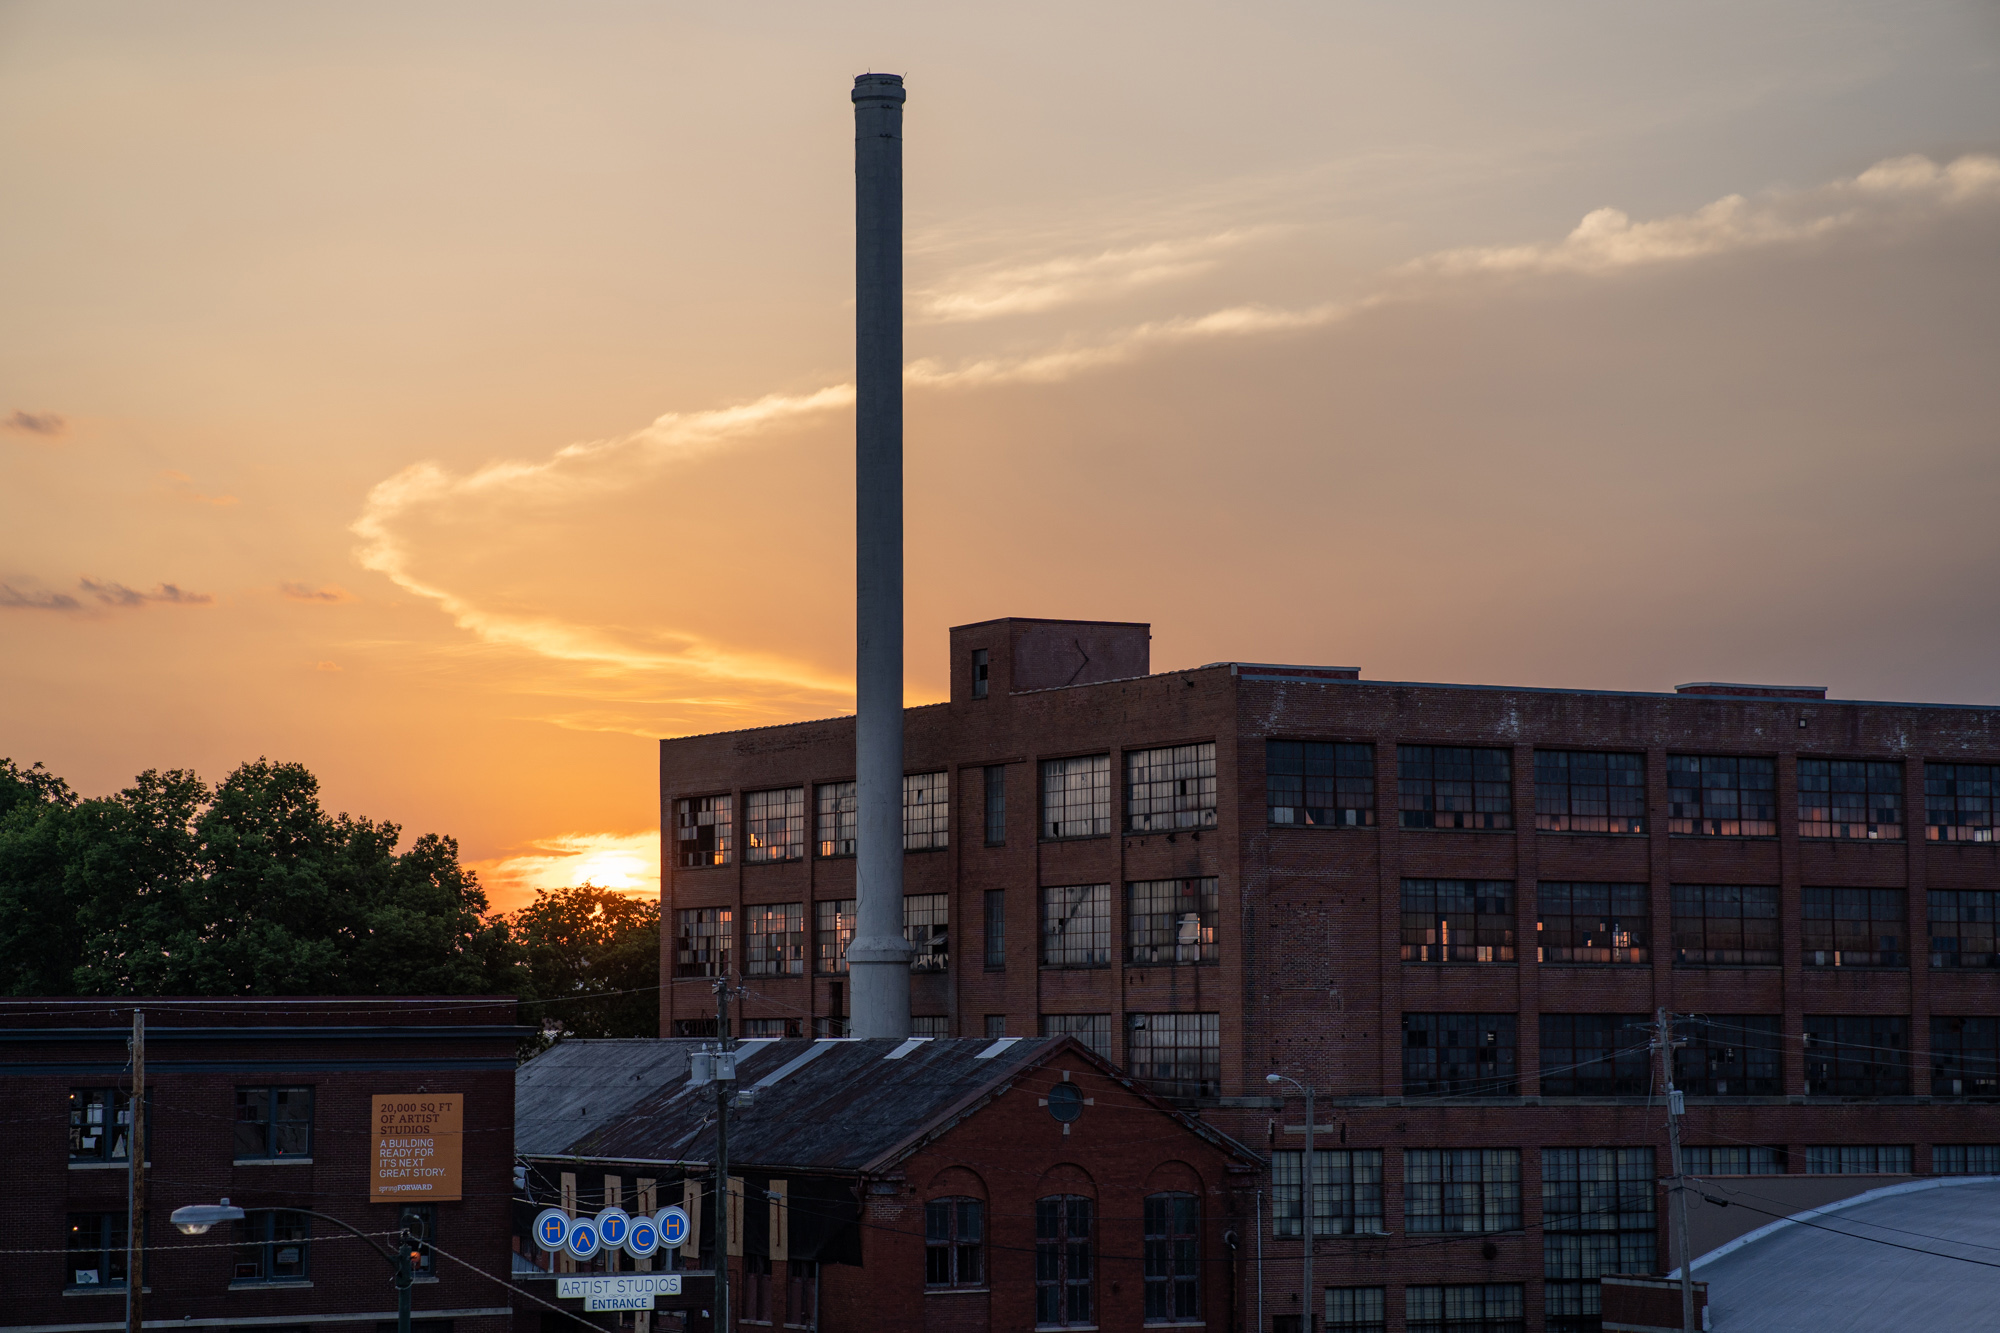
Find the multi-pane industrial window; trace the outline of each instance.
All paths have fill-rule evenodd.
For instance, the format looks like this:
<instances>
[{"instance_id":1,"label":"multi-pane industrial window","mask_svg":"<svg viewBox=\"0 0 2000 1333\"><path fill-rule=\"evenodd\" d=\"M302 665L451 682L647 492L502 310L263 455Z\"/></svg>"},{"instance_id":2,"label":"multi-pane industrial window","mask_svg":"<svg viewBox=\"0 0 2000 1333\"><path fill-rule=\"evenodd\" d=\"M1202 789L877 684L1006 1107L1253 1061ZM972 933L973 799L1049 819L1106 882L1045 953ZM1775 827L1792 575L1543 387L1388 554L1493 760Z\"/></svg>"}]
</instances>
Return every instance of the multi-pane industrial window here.
<instances>
[{"instance_id":1,"label":"multi-pane industrial window","mask_svg":"<svg viewBox=\"0 0 2000 1333\"><path fill-rule=\"evenodd\" d=\"M725 977L730 973L734 928L734 909L726 907L678 909L675 976L684 977Z\"/></svg>"},{"instance_id":2,"label":"multi-pane industrial window","mask_svg":"<svg viewBox=\"0 0 2000 1333\"><path fill-rule=\"evenodd\" d=\"M1401 959L1405 962L1456 963L1507 963L1515 961L1514 884L1508 881L1405 879L1401 881Z\"/></svg>"},{"instance_id":3,"label":"multi-pane industrial window","mask_svg":"<svg viewBox=\"0 0 2000 1333\"><path fill-rule=\"evenodd\" d=\"M2000 942L1996 942L1996 917L2000 912L2000 893L1992 890L1930 890L1928 897L1931 967L1967 967L1988 968L2000 966Z\"/></svg>"},{"instance_id":4,"label":"multi-pane industrial window","mask_svg":"<svg viewBox=\"0 0 2000 1333\"><path fill-rule=\"evenodd\" d=\"M855 899L821 900L815 903L815 971L824 974L847 973L846 950L853 937L855 926Z\"/></svg>"},{"instance_id":5,"label":"multi-pane industrial window","mask_svg":"<svg viewBox=\"0 0 2000 1333\"><path fill-rule=\"evenodd\" d=\"M1313 1156L1313 1236L1385 1234L1381 1150L1323 1150L1315 1149ZM1272 1235L1280 1237L1298 1237L1301 1233L1303 1151L1291 1150L1271 1153Z\"/></svg>"},{"instance_id":6,"label":"multi-pane industrial window","mask_svg":"<svg viewBox=\"0 0 2000 1333\"><path fill-rule=\"evenodd\" d=\"M68 1155L71 1162L122 1161L128 1158L130 1126L130 1092L119 1088L71 1089L68 1098Z\"/></svg>"},{"instance_id":7,"label":"multi-pane industrial window","mask_svg":"<svg viewBox=\"0 0 2000 1333\"><path fill-rule=\"evenodd\" d=\"M1302 827L1372 827L1375 823L1374 746L1370 743L1272 741L1266 744L1267 811L1271 824Z\"/></svg>"},{"instance_id":8,"label":"multi-pane industrial window","mask_svg":"<svg viewBox=\"0 0 2000 1333\"><path fill-rule=\"evenodd\" d=\"M819 784L815 789L815 839L817 854L822 857L854 856L856 847L858 808L857 783L850 781Z\"/></svg>"},{"instance_id":9,"label":"multi-pane industrial window","mask_svg":"<svg viewBox=\"0 0 2000 1333\"><path fill-rule=\"evenodd\" d=\"M1670 834L1718 836L1776 836L1775 759L1756 757L1673 755L1667 757Z\"/></svg>"},{"instance_id":10,"label":"multi-pane industrial window","mask_svg":"<svg viewBox=\"0 0 2000 1333\"><path fill-rule=\"evenodd\" d=\"M1913 1150L1908 1145L1817 1145L1806 1147L1806 1170L1808 1174L1910 1174L1913 1170Z\"/></svg>"},{"instance_id":11,"label":"multi-pane industrial window","mask_svg":"<svg viewBox=\"0 0 2000 1333\"><path fill-rule=\"evenodd\" d=\"M1808 1095L1854 1097L1907 1096L1912 1092L1906 1020L1900 1016L1872 1015L1846 1016L1807 1015L1804 1022L1805 1090Z\"/></svg>"},{"instance_id":12,"label":"multi-pane industrial window","mask_svg":"<svg viewBox=\"0 0 2000 1333\"><path fill-rule=\"evenodd\" d=\"M279 1210L249 1212L234 1224L234 1252L233 1283L302 1281L308 1278L309 1218L303 1213Z\"/></svg>"},{"instance_id":13,"label":"multi-pane industrial window","mask_svg":"<svg viewBox=\"0 0 2000 1333\"><path fill-rule=\"evenodd\" d=\"M1040 1035L1044 1037L1072 1035L1097 1054L1108 1060L1114 1058L1111 1035L1111 1016L1107 1013L1092 1014L1043 1014L1039 1016Z\"/></svg>"},{"instance_id":14,"label":"multi-pane industrial window","mask_svg":"<svg viewBox=\"0 0 2000 1333\"><path fill-rule=\"evenodd\" d=\"M991 1040L1006 1037L1007 1019L1005 1014L986 1014L984 1018L984 1035Z\"/></svg>"},{"instance_id":15,"label":"multi-pane industrial window","mask_svg":"<svg viewBox=\"0 0 2000 1333\"><path fill-rule=\"evenodd\" d=\"M1149 833L1215 827L1217 816L1216 749L1213 742L1126 752L1127 830L1132 832Z\"/></svg>"},{"instance_id":16,"label":"multi-pane industrial window","mask_svg":"<svg viewBox=\"0 0 2000 1333\"><path fill-rule=\"evenodd\" d=\"M749 975L803 975L806 967L806 939L803 903L779 904L746 905L744 909L745 950L744 974Z\"/></svg>"},{"instance_id":17,"label":"multi-pane industrial window","mask_svg":"<svg viewBox=\"0 0 2000 1333\"><path fill-rule=\"evenodd\" d=\"M1682 1149L1683 1167L1688 1174L1699 1176L1759 1175L1782 1175L1787 1173L1787 1152L1785 1148L1736 1145L1688 1146Z\"/></svg>"},{"instance_id":18,"label":"multi-pane industrial window","mask_svg":"<svg viewBox=\"0 0 2000 1333\"><path fill-rule=\"evenodd\" d=\"M1093 1200L1083 1196L1061 1195L1042 1198L1035 1202L1036 1248L1036 1322L1038 1327L1095 1325L1093 1293Z\"/></svg>"},{"instance_id":19,"label":"multi-pane industrial window","mask_svg":"<svg viewBox=\"0 0 2000 1333\"><path fill-rule=\"evenodd\" d=\"M1801 896L1801 927L1804 965L1818 967L1859 966L1906 967L1908 959L1901 945L1907 920L1906 896L1903 889L1877 889L1806 887Z\"/></svg>"},{"instance_id":20,"label":"multi-pane industrial window","mask_svg":"<svg viewBox=\"0 0 2000 1333\"><path fill-rule=\"evenodd\" d=\"M971 660L971 697L975 699L983 699L988 697L990 677L989 649L972 649Z\"/></svg>"},{"instance_id":21,"label":"multi-pane industrial window","mask_svg":"<svg viewBox=\"0 0 2000 1333\"><path fill-rule=\"evenodd\" d=\"M237 1087L234 1133L234 1156L237 1161L303 1158L312 1156L313 1088L312 1087Z\"/></svg>"},{"instance_id":22,"label":"multi-pane industrial window","mask_svg":"<svg viewBox=\"0 0 2000 1333\"><path fill-rule=\"evenodd\" d=\"M942 893L929 894L906 894L903 898L904 936L915 949L910 964L912 972L942 972L948 968L949 959L948 936L948 913L949 895Z\"/></svg>"},{"instance_id":23,"label":"multi-pane industrial window","mask_svg":"<svg viewBox=\"0 0 2000 1333\"><path fill-rule=\"evenodd\" d=\"M1542 1014L1539 1019L1542 1096L1644 1096L1651 1089L1648 1020L1644 1015L1600 1014Z\"/></svg>"},{"instance_id":24,"label":"multi-pane industrial window","mask_svg":"<svg viewBox=\"0 0 2000 1333\"><path fill-rule=\"evenodd\" d=\"M1536 827L1542 831L1636 834L1645 832L1646 784L1644 758L1642 754L1539 750L1534 755L1535 773Z\"/></svg>"},{"instance_id":25,"label":"multi-pane industrial window","mask_svg":"<svg viewBox=\"0 0 2000 1333\"><path fill-rule=\"evenodd\" d=\"M785 1327L810 1331L819 1329L819 1262L792 1258L787 1263L787 1300L785 1312Z\"/></svg>"},{"instance_id":26,"label":"multi-pane industrial window","mask_svg":"<svg viewBox=\"0 0 2000 1333\"><path fill-rule=\"evenodd\" d=\"M803 1025L800 1018L747 1018L742 1021L742 1035L746 1038L796 1038L803 1036Z\"/></svg>"},{"instance_id":27,"label":"multi-pane industrial window","mask_svg":"<svg viewBox=\"0 0 2000 1333\"><path fill-rule=\"evenodd\" d=\"M1931 1017L1932 1096L2000 1097L2000 1018L1985 1016L1962 1017L1935 1015Z\"/></svg>"},{"instance_id":28,"label":"multi-pane industrial window","mask_svg":"<svg viewBox=\"0 0 2000 1333\"><path fill-rule=\"evenodd\" d=\"M774 862L801 859L805 850L805 800L802 786L745 793L745 830L744 859L746 863Z\"/></svg>"},{"instance_id":29,"label":"multi-pane industrial window","mask_svg":"<svg viewBox=\"0 0 2000 1333\"><path fill-rule=\"evenodd\" d=\"M1901 763L1852 761L1800 758L1796 763L1799 836L1807 838L1894 840L1903 838L1903 776Z\"/></svg>"},{"instance_id":30,"label":"multi-pane industrial window","mask_svg":"<svg viewBox=\"0 0 2000 1333\"><path fill-rule=\"evenodd\" d=\"M1991 842L1996 840L1996 813L2000 813L2000 765L1935 763L1925 763L1926 837L1933 841L1970 842Z\"/></svg>"},{"instance_id":31,"label":"multi-pane industrial window","mask_svg":"<svg viewBox=\"0 0 2000 1333\"><path fill-rule=\"evenodd\" d=\"M1932 1169L1934 1174L2000 1174L2000 1144L1939 1144L1932 1148Z\"/></svg>"},{"instance_id":32,"label":"multi-pane industrial window","mask_svg":"<svg viewBox=\"0 0 2000 1333\"><path fill-rule=\"evenodd\" d=\"M1385 1289L1381 1287L1331 1288L1325 1288L1324 1326L1331 1333L1386 1333Z\"/></svg>"},{"instance_id":33,"label":"multi-pane industrial window","mask_svg":"<svg viewBox=\"0 0 2000 1333\"><path fill-rule=\"evenodd\" d=\"M942 849L948 846L949 806L947 773L943 772L906 774L903 782L902 835L904 850Z\"/></svg>"},{"instance_id":34,"label":"multi-pane industrial window","mask_svg":"<svg viewBox=\"0 0 2000 1333\"><path fill-rule=\"evenodd\" d=\"M1542 1155L1545 1294L1548 1330L1576 1333L1597 1328L1601 1310L1598 1278L1604 1274L1656 1272L1655 1173L1652 1147L1625 1148L1545 1148Z\"/></svg>"},{"instance_id":35,"label":"multi-pane industrial window","mask_svg":"<svg viewBox=\"0 0 2000 1333\"><path fill-rule=\"evenodd\" d=\"M1463 1285L1406 1287L1406 1328L1409 1333L1523 1333L1526 1327L1524 1312L1524 1287L1520 1284L1473 1284Z\"/></svg>"},{"instance_id":36,"label":"multi-pane industrial window","mask_svg":"<svg viewBox=\"0 0 2000 1333\"><path fill-rule=\"evenodd\" d=\"M945 1198L925 1203L926 1285L933 1288L966 1287L978 1288L985 1285L983 1258L983 1202L970 1198Z\"/></svg>"},{"instance_id":37,"label":"multi-pane industrial window","mask_svg":"<svg viewBox=\"0 0 2000 1333\"><path fill-rule=\"evenodd\" d=\"M1778 910L1778 891L1775 886L1677 885L1672 886L1672 924L1675 963L1728 965L1775 964L1781 961Z\"/></svg>"},{"instance_id":38,"label":"multi-pane industrial window","mask_svg":"<svg viewBox=\"0 0 2000 1333\"><path fill-rule=\"evenodd\" d=\"M1042 790L1042 837L1049 839L1101 836L1111 833L1111 775L1109 754L1042 761L1041 766Z\"/></svg>"},{"instance_id":39,"label":"multi-pane industrial window","mask_svg":"<svg viewBox=\"0 0 2000 1333\"><path fill-rule=\"evenodd\" d=\"M1744 1096L1774 1096L1783 1095L1782 1070L1783 1040L1780 1017L1773 1015L1718 1014L1687 1017L1676 1021L1676 1037L1679 1043L1674 1052L1674 1084L1685 1095L1703 1097Z\"/></svg>"},{"instance_id":40,"label":"multi-pane industrial window","mask_svg":"<svg viewBox=\"0 0 2000 1333\"><path fill-rule=\"evenodd\" d=\"M1219 1091L1221 1059L1219 1013L1146 1013L1133 1015L1128 1038L1128 1068L1133 1076L1148 1083L1153 1091L1168 1096L1192 1098L1216 1095Z\"/></svg>"},{"instance_id":41,"label":"multi-pane industrial window","mask_svg":"<svg viewBox=\"0 0 2000 1333\"><path fill-rule=\"evenodd\" d=\"M1187 1322L1201 1319L1198 1200L1194 1194L1174 1192L1149 1195L1143 1200L1144 1317L1147 1322Z\"/></svg>"},{"instance_id":42,"label":"multi-pane industrial window","mask_svg":"<svg viewBox=\"0 0 2000 1333\"><path fill-rule=\"evenodd\" d=\"M733 845L733 798L730 794L678 800L676 804L676 841L679 865L683 867L719 866L729 863Z\"/></svg>"},{"instance_id":43,"label":"multi-pane industrial window","mask_svg":"<svg viewBox=\"0 0 2000 1333\"><path fill-rule=\"evenodd\" d=\"M1522 1226L1520 1150L1508 1149L1407 1149L1404 1154L1405 1184L1405 1227L1408 1232L1468 1233L1517 1230Z\"/></svg>"},{"instance_id":44,"label":"multi-pane industrial window","mask_svg":"<svg viewBox=\"0 0 2000 1333\"><path fill-rule=\"evenodd\" d=\"M1108 884L1042 887L1042 965L1048 967L1092 967L1109 965L1111 946L1110 896Z\"/></svg>"},{"instance_id":45,"label":"multi-pane industrial window","mask_svg":"<svg viewBox=\"0 0 2000 1333\"><path fill-rule=\"evenodd\" d=\"M986 890L983 895L984 923L984 966L989 969L1004 968L1006 960L1005 926L1006 922L1006 895L1004 890Z\"/></svg>"},{"instance_id":46,"label":"multi-pane industrial window","mask_svg":"<svg viewBox=\"0 0 2000 1333\"><path fill-rule=\"evenodd\" d=\"M1650 961L1650 916L1647 885L1544 881L1537 886L1536 946L1538 963L1640 964Z\"/></svg>"},{"instance_id":47,"label":"multi-pane industrial window","mask_svg":"<svg viewBox=\"0 0 2000 1333\"><path fill-rule=\"evenodd\" d=\"M1403 1071L1402 1088L1404 1096L1457 1095L1514 1096L1518 1090L1516 1059L1516 1017L1512 1014L1438 1013L1404 1013L1403 1018Z\"/></svg>"},{"instance_id":48,"label":"multi-pane industrial window","mask_svg":"<svg viewBox=\"0 0 2000 1333\"><path fill-rule=\"evenodd\" d=\"M127 1249L127 1213L121 1212L72 1213L67 1215L67 1239L63 1259L63 1285L68 1288L91 1289L125 1285Z\"/></svg>"},{"instance_id":49,"label":"multi-pane industrial window","mask_svg":"<svg viewBox=\"0 0 2000 1333\"><path fill-rule=\"evenodd\" d=\"M1127 885L1129 963L1142 966L1215 962L1218 956L1215 936L1219 904L1218 879L1216 877L1134 882Z\"/></svg>"},{"instance_id":50,"label":"multi-pane industrial window","mask_svg":"<svg viewBox=\"0 0 2000 1333\"><path fill-rule=\"evenodd\" d=\"M1006 840L1006 767L1002 765L988 765L983 770L984 829L984 843L990 847L1004 845Z\"/></svg>"},{"instance_id":51,"label":"multi-pane industrial window","mask_svg":"<svg viewBox=\"0 0 2000 1333\"><path fill-rule=\"evenodd\" d=\"M1410 745L1398 745L1400 823L1403 828L1503 830L1513 828L1510 750Z\"/></svg>"},{"instance_id":52,"label":"multi-pane industrial window","mask_svg":"<svg viewBox=\"0 0 2000 1333\"><path fill-rule=\"evenodd\" d=\"M948 1015L929 1015L927 1016L913 1016L911 1020L911 1036L934 1038L942 1038L950 1036Z\"/></svg>"}]
</instances>

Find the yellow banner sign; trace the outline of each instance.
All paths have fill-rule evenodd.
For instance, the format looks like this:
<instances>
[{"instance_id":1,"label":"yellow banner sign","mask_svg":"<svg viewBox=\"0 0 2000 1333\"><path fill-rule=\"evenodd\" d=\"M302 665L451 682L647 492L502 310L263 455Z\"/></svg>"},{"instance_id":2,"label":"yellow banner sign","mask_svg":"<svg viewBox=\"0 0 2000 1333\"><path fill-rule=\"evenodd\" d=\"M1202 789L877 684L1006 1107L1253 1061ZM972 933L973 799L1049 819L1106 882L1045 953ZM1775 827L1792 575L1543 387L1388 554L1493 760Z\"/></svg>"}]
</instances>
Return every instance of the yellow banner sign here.
<instances>
[{"instance_id":1,"label":"yellow banner sign","mask_svg":"<svg viewBox=\"0 0 2000 1333\"><path fill-rule=\"evenodd\" d=\"M370 1196L371 1202L461 1200L462 1183L463 1098L460 1094L375 1094L373 1108L376 1149Z\"/></svg>"}]
</instances>

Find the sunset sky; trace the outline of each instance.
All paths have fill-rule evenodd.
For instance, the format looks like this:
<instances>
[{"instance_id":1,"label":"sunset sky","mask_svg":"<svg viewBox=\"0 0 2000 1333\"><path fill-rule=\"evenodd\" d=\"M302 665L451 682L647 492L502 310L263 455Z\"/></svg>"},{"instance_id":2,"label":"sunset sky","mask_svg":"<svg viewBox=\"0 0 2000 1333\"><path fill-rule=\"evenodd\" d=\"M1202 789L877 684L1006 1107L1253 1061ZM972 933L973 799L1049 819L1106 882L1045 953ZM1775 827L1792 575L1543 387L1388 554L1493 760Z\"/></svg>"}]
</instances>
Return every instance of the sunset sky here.
<instances>
[{"instance_id":1,"label":"sunset sky","mask_svg":"<svg viewBox=\"0 0 2000 1333\"><path fill-rule=\"evenodd\" d=\"M1836 697L2000 703L2000 8L1990 3L874 4L104 4L0 4L0 751L103 795L147 767L192 767L211 781L259 754L311 766L330 806L458 837L504 907L538 883L657 887L657 739L851 710L851 76L875 68L907 76L909 699L943 697L945 626L1009 614L1152 621L1157 668L1227 659L1356 665L1370 678L1656 690L1711 679L1827 684Z\"/></svg>"}]
</instances>

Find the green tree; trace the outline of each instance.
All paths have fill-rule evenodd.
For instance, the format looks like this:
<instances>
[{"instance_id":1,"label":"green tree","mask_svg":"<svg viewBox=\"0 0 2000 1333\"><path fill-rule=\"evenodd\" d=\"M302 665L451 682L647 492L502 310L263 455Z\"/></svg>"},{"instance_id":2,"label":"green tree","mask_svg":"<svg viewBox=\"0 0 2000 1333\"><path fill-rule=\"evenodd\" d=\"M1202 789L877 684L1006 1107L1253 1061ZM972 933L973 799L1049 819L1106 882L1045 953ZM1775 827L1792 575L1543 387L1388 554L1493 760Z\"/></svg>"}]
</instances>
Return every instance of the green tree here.
<instances>
[{"instance_id":1,"label":"green tree","mask_svg":"<svg viewBox=\"0 0 2000 1333\"><path fill-rule=\"evenodd\" d=\"M321 809L316 778L302 766L261 760L240 766L211 792L189 771L148 771L116 796L80 802L59 783L0 760L0 989L11 994L500 994L517 989L519 951L451 839L427 834L398 854L399 827Z\"/></svg>"},{"instance_id":2,"label":"green tree","mask_svg":"<svg viewBox=\"0 0 2000 1333\"><path fill-rule=\"evenodd\" d=\"M543 1019L548 1036L647 1037L658 1036L660 912L657 900L638 898L589 883L554 891L538 890L534 902L508 918L524 953L528 983L524 991L523 1016Z\"/></svg>"}]
</instances>

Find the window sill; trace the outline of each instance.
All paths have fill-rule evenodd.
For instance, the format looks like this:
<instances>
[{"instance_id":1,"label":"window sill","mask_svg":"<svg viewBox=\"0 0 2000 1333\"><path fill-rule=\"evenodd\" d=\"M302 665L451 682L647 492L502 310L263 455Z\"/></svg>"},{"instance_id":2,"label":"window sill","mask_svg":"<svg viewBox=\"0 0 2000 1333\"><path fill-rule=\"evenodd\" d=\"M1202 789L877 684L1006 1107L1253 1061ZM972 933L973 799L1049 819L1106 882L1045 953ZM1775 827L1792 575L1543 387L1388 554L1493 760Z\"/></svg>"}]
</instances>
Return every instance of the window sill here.
<instances>
[{"instance_id":1,"label":"window sill","mask_svg":"<svg viewBox=\"0 0 2000 1333\"><path fill-rule=\"evenodd\" d=\"M411 1278L412 1285L437 1284L440 1280L436 1275L418 1274L414 1274Z\"/></svg>"},{"instance_id":2,"label":"window sill","mask_svg":"<svg viewBox=\"0 0 2000 1333\"><path fill-rule=\"evenodd\" d=\"M129 1163L124 1160L91 1161L87 1160L73 1160L68 1163L68 1170L107 1170L128 1171ZM149 1161L144 1164L146 1169L151 1170L154 1164Z\"/></svg>"},{"instance_id":3,"label":"window sill","mask_svg":"<svg viewBox=\"0 0 2000 1333\"><path fill-rule=\"evenodd\" d=\"M1630 968L1635 969L1648 969L1654 965L1649 961L1615 962L1537 961L1536 966L1542 968L1575 968L1591 970Z\"/></svg>"},{"instance_id":4,"label":"window sill","mask_svg":"<svg viewBox=\"0 0 2000 1333\"><path fill-rule=\"evenodd\" d=\"M1117 835L1108 832L1098 834L1053 836L1043 835L1038 841L1045 843L1068 843L1107 840ZM1064 1327L1062 1326L1036 1326L1040 1327Z\"/></svg>"},{"instance_id":5,"label":"window sill","mask_svg":"<svg viewBox=\"0 0 2000 1333\"><path fill-rule=\"evenodd\" d=\"M1511 827L1503 828L1441 828L1433 826L1418 826L1398 825L1399 831L1406 833L1436 833L1458 835L1462 834L1485 835L1512 835L1519 831Z\"/></svg>"},{"instance_id":6,"label":"window sill","mask_svg":"<svg viewBox=\"0 0 2000 1333\"><path fill-rule=\"evenodd\" d=\"M294 1156L292 1157L266 1158L238 1158L233 1161L233 1166L292 1165L313 1165L314 1159L310 1156Z\"/></svg>"},{"instance_id":7,"label":"window sill","mask_svg":"<svg viewBox=\"0 0 2000 1333\"><path fill-rule=\"evenodd\" d=\"M1379 826L1374 824L1303 824L1267 821L1266 827L1273 830L1283 830L1307 832L1347 832L1351 833L1376 832Z\"/></svg>"},{"instance_id":8,"label":"window sill","mask_svg":"<svg viewBox=\"0 0 2000 1333\"><path fill-rule=\"evenodd\" d=\"M66 1286L63 1290L64 1297L87 1297L105 1295L125 1296L127 1292L127 1285L122 1281L111 1283ZM142 1294L151 1294L153 1290L149 1285L141 1288Z\"/></svg>"},{"instance_id":9,"label":"window sill","mask_svg":"<svg viewBox=\"0 0 2000 1333\"><path fill-rule=\"evenodd\" d=\"M315 1285L310 1279L279 1279L277 1280L238 1280L230 1282L227 1291L249 1291L310 1289Z\"/></svg>"},{"instance_id":10,"label":"window sill","mask_svg":"<svg viewBox=\"0 0 2000 1333\"><path fill-rule=\"evenodd\" d=\"M1873 972L1908 973L1911 969L1905 965L1881 964L1873 965L1851 964L1832 965L1804 963L1801 970L1809 974L1832 974L1850 972Z\"/></svg>"},{"instance_id":11,"label":"window sill","mask_svg":"<svg viewBox=\"0 0 2000 1333\"><path fill-rule=\"evenodd\" d=\"M1477 968L1514 967L1519 965L1515 960L1484 962L1431 962L1416 960L1402 959L1402 964L1407 967L1436 968L1454 968L1458 967Z\"/></svg>"},{"instance_id":12,"label":"window sill","mask_svg":"<svg viewBox=\"0 0 2000 1333\"><path fill-rule=\"evenodd\" d=\"M991 1289L987 1287L970 1288L966 1287L927 1287L923 1293L927 1296L948 1296L974 1294L989 1294Z\"/></svg>"},{"instance_id":13,"label":"window sill","mask_svg":"<svg viewBox=\"0 0 2000 1333\"><path fill-rule=\"evenodd\" d=\"M1760 971L1783 971L1783 963L1726 963L1684 962L1676 961L1671 965L1675 970L1704 971L1737 970Z\"/></svg>"},{"instance_id":14,"label":"window sill","mask_svg":"<svg viewBox=\"0 0 2000 1333\"><path fill-rule=\"evenodd\" d=\"M1690 833L1669 833L1669 838L1696 841L1733 842L1777 842L1778 834L1739 834L1733 835Z\"/></svg>"},{"instance_id":15,"label":"window sill","mask_svg":"<svg viewBox=\"0 0 2000 1333\"><path fill-rule=\"evenodd\" d=\"M1628 839L1643 839L1651 836L1648 831L1611 831L1581 830L1557 830L1536 828L1536 833L1560 837L1598 837ZM1676 835L1680 836L1702 836L1700 835Z\"/></svg>"}]
</instances>

